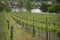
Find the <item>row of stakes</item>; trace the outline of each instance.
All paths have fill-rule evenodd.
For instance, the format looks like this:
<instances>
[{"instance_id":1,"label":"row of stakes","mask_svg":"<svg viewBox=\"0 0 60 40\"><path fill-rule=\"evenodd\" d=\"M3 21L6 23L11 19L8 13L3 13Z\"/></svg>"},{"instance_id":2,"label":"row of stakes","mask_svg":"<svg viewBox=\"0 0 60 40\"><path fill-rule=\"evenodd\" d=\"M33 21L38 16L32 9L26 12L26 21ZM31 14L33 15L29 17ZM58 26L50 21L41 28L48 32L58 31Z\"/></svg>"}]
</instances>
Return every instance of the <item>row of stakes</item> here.
<instances>
[{"instance_id":1,"label":"row of stakes","mask_svg":"<svg viewBox=\"0 0 60 40\"><path fill-rule=\"evenodd\" d=\"M10 36L10 40L13 40L13 26L11 26ZM8 31L10 28L9 22L10 23L9 19L6 20L8 27Z\"/></svg>"}]
</instances>

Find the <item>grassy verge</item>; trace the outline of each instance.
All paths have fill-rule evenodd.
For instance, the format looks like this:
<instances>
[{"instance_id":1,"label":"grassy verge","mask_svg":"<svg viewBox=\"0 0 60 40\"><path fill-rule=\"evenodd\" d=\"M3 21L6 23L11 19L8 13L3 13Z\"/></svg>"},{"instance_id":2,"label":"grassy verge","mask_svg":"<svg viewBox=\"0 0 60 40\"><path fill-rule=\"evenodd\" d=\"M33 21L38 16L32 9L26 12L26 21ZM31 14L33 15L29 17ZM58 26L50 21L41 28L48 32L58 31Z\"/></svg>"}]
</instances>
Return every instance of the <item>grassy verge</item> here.
<instances>
[{"instance_id":1,"label":"grassy verge","mask_svg":"<svg viewBox=\"0 0 60 40\"><path fill-rule=\"evenodd\" d=\"M6 17L5 13L0 13L0 40L8 40L9 39L8 34L8 30L6 21Z\"/></svg>"}]
</instances>

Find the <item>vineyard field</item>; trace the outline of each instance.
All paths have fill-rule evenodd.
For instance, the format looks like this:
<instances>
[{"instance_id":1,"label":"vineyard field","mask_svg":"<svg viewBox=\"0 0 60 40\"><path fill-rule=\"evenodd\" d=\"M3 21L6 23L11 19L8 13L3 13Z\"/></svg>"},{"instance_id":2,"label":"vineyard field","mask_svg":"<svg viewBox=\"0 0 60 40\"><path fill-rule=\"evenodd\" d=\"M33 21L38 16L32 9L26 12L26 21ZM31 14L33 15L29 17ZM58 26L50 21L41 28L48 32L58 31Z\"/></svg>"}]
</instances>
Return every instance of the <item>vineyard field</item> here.
<instances>
[{"instance_id":1,"label":"vineyard field","mask_svg":"<svg viewBox=\"0 0 60 40\"><path fill-rule=\"evenodd\" d=\"M59 15L57 14L38 14L26 13L13 13L15 14L11 14L13 19L15 19L17 22L17 20L24 23L29 25L32 26L33 24L33 20L34 22L34 26L40 29L46 30L46 16L48 19L48 27L50 31L52 31L56 29L58 29L58 24L59 22L60 23L59 21L58 23L58 20Z\"/></svg>"}]
</instances>

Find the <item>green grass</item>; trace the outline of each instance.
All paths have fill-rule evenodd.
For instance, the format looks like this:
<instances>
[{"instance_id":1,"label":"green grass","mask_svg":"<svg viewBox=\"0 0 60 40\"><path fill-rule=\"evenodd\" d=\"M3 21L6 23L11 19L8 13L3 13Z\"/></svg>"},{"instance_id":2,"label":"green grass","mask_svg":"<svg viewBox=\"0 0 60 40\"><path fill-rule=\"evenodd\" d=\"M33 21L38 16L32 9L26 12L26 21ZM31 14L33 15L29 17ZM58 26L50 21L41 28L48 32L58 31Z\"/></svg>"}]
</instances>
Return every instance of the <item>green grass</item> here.
<instances>
[{"instance_id":1,"label":"green grass","mask_svg":"<svg viewBox=\"0 0 60 40\"><path fill-rule=\"evenodd\" d=\"M6 17L5 13L0 13L0 40L8 40L9 36L8 38L8 31L6 21Z\"/></svg>"}]
</instances>

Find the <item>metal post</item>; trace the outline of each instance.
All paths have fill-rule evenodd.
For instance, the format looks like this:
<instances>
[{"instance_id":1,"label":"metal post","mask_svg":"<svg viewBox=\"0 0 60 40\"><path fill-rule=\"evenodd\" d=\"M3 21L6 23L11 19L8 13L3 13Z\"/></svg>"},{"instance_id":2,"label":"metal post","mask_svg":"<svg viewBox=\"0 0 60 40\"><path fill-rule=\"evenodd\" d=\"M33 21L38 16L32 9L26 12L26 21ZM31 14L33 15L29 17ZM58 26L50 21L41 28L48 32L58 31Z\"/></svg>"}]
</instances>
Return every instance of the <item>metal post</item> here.
<instances>
[{"instance_id":1,"label":"metal post","mask_svg":"<svg viewBox=\"0 0 60 40\"><path fill-rule=\"evenodd\" d=\"M11 40L13 40L13 26L11 26Z\"/></svg>"}]
</instances>

